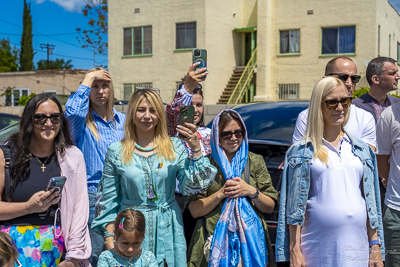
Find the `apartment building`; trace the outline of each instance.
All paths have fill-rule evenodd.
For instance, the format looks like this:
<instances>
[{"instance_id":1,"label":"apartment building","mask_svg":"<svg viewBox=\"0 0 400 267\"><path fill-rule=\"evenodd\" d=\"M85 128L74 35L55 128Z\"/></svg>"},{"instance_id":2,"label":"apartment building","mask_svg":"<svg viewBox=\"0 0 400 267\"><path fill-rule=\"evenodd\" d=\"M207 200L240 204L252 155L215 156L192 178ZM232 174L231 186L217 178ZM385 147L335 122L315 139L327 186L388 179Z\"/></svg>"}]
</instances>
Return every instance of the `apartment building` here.
<instances>
[{"instance_id":1,"label":"apartment building","mask_svg":"<svg viewBox=\"0 0 400 267\"><path fill-rule=\"evenodd\" d=\"M192 60L192 48L207 48L208 56L207 64L209 73L203 84L206 105L226 102L235 87L244 92L238 101L272 101L284 99L309 99L314 83L323 76L326 63L334 57L344 55L353 59L358 67L358 73L363 77L358 86L368 86L365 77L366 66L371 59L378 56L388 56L399 60L400 46L400 16L387 0L259 0L171 0L167 1L143 0L109 0L109 70L113 80L116 98L121 99L128 99L136 86L143 86L160 88L163 101L168 104L173 98L181 78L185 75ZM244 68L246 70L240 83L236 84Z\"/></svg>"}]
</instances>

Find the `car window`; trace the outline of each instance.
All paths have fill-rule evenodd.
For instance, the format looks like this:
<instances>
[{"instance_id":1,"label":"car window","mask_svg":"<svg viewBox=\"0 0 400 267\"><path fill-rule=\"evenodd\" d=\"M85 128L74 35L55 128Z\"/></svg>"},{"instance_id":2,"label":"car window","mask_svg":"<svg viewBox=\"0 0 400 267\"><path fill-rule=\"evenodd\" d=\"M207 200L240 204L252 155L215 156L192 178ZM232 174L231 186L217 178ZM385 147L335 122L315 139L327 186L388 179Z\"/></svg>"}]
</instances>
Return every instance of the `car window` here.
<instances>
[{"instance_id":1,"label":"car window","mask_svg":"<svg viewBox=\"0 0 400 267\"><path fill-rule=\"evenodd\" d=\"M16 123L11 125L1 130L0 131L0 142L4 142L14 133L18 131L19 127L19 123L18 122Z\"/></svg>"}]
</instances>

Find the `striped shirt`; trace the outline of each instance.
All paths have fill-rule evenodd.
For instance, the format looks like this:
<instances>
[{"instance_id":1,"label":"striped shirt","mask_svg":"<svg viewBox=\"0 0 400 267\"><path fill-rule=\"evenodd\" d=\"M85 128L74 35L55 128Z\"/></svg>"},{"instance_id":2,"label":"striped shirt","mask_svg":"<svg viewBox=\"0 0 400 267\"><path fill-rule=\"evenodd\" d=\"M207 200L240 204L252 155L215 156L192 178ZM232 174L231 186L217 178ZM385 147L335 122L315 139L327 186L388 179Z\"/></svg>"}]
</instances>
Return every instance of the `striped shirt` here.
<instances>
[{"instance_id":1,"label":"striped shirt","mask_svg":"<svg viewBox=\"0 0 400 267\"><path fill-rule=\"evenodd\" d=\"M69 122L72 137L77 147L82 151L85 160L87 175L88 191L96 191L102 175L105 157L109 145L117 141L120 141L124 136L124 132L125 114L119 112L113 109L115 120L104 121L104 119L92 110L92 115L99 134L99 140L97 140L86 125L85 120L86 116L89 111L89 100L90 88L84 85L80 85L78 89L68 100L65 106L66 110L65 115Z\"/></svg>"}]
</instances>

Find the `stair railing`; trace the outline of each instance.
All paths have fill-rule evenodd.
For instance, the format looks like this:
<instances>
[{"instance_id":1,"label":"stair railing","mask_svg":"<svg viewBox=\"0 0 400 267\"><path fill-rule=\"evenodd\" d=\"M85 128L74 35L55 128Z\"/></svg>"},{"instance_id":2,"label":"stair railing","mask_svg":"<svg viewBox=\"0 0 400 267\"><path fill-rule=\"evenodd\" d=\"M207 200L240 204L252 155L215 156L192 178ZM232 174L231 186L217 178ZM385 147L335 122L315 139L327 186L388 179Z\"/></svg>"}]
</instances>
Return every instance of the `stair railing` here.
<instances>
[{"instance_id":1,"label":"stair railing","mask_svg":"<svg viewBox=\"0 0 400 267\"><path fill-rule=\"evenodd\" d=\"M240 103L244 96L245 96L246 92L250 91L250 84L252 79L254 75L254 70L257 64L257 47L256 47L242 74L231 95L227 103L230 104L236 104Z\"/></svg>"}]
</instances>

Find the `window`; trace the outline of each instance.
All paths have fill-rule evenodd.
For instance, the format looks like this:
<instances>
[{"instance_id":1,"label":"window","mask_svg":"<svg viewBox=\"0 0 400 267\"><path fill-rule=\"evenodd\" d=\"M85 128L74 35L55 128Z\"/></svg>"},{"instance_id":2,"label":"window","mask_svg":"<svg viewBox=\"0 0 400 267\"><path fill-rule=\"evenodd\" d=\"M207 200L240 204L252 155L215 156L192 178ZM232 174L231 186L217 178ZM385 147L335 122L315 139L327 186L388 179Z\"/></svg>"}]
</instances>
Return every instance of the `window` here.
<instances>
[{"instance_id":1,"label":"window","mask_svg":"<svg viewBox=\"0 0 400 267\"><path fill-rule=\"evenodd\" d=\"M299 99L299 84L279 84L279 99Z\"/></svg>"},{"instance_id":2,"label":"window","mask_svg":"<svg viewBox=\"0 0 400 267\"><path fill-rule=\"evenodd\" d=\"M186 23L177 23L176 26L176 49L195 48L196 46L196 22L188 22Z\"/></svg>"},{"instance_id":3,"label":"window","mask_svg":"<svg viewBox=\"0 0 400 267\"><path fill-rule=\"evenodd\" d=\"M398 41L397 46L397 63L400 64L400 44Z\"/></svg>"},{"instance_id":4,"label":"window","mask_svg":"<svg viewBox=\"0 0 400 267\"><path fill-rule=\"evenodd\" d=\"M29 93L29 89L27 88L17 88L12 90L12 94L10 95L5 95L5 103L11 103L12 106L18 106L18 103L21 97L24 96L28 97Z\"/></svg>"},{"instance_id":5,"label":"window","mask_svg":"<svg viewBox=\"0 0 400 267\"><path fill-rule=\"evenodd\" d=\"M298 29L296 30L292 30L280 31L280 52L281 54L290 53L300 53L300 30Z\"/></svg>"},{"instance_id":6,"label":"window","mask_svg":"<svg viewBox=\"0 0 400 267\"><path fill-rule=\"evenodd\" d=\"M322 54L338 54L355 53L355 26L348 26L344 27L322 28Z\"/></svg>"},{"instance_id":7,"label":"window","mask_svg":"<svg viewBox=\"0 0 400 267\"><path fill-rule=\"evenodd\" d=\"M123 40L124 44L123 51L123 55L141 55L152 54L152 26L145 26L141 27L125 28L124 31L124 35Z\"/></svg>"},{"instance_id":8,"label":"window","mask_svg":"<svg viewBox=\"0 0 400 267\"><path fill-rule=\"evenodd\" d=\"M135 87L152 87L152 82L145 82L143 83L134 83L124 84L124 100L129 100L134 91Z\"/></svg>"}]
</instances>

